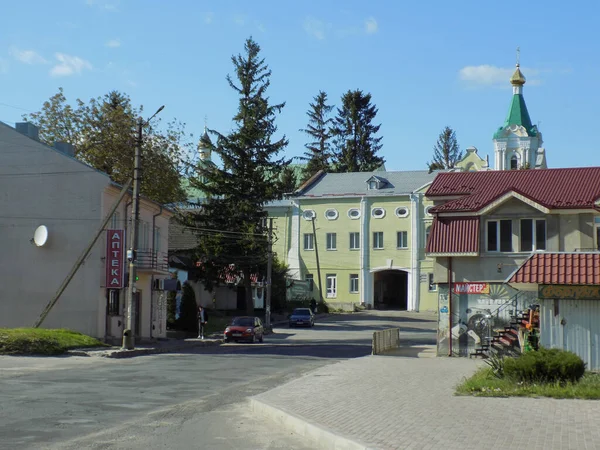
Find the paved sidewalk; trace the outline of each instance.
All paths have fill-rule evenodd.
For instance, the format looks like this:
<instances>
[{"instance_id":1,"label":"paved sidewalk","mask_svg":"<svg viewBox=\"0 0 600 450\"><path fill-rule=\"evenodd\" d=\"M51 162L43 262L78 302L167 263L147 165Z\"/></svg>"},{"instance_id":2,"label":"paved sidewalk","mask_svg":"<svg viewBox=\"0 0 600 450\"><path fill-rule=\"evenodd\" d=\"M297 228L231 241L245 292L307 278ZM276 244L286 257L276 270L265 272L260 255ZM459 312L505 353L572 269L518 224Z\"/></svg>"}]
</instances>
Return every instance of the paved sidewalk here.
<instances>
[{"instance_id":1,"label":"paved sidewalk","mask_svg":"<svg viewBox=\"0 0 600 450\"><path fill-rule=\"evenodd\" d=\"M315 448L334 449L493 449L501 448L554 449L600 449L600 401L515 398L482 398L453 396L454 388L463 378L471 375L483 362L461 358L436 358L427 348L412 357L400 356L370 356L344 361L321 368L287 384L252 398L251 404L254 411L275 421L282 427L313 440Z\"/></svg>"}]
</instances>

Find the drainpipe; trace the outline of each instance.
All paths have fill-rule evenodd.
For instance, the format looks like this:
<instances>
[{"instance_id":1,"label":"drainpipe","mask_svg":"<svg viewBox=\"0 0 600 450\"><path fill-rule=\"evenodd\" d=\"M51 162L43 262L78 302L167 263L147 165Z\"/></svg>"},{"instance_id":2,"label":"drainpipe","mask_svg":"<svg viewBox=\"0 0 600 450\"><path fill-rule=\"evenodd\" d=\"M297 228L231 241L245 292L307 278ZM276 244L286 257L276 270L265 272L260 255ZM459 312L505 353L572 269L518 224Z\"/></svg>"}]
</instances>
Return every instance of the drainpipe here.
<instances>
[{"instance_id":1,"label":"drainpipe","mask_svg":"<svg viewBox=\"0 0 600 450\"><path fill-rule=\"evenodd\" d=\"M152 222L152 232L153 234L152 239L151 258L154 258L158 266L158 255L154 256L155 250L156 241L155 224L156 218L162 214L163 210L163 206L159 205L160 208L157 214L153 215ZM153 297L152 288L154 284L155 276L154 278L154 274L151 278L151 286L150 293L151 297L150 318L150 338L153 339L153 327L154 309L152 303Z\"/></svg>"},{"instance_id":2,"label":"drainpipe","mask_svg":"<svg viewBox=\"0 0 600 450\"><path fill-rule=\"evenodd\" d=\"M452 265L452 257L448 257L448 290L449 288L448 297L448 305L449 327L449 345L448 356L451 357L452 355L452 290L453 286Z\"/></svg>"},{"instance_id":3,"label":"drainpipe","mask_svg":"<svg viewBox=\"0 0 600 450\"><path fill-rule=\"evenodd\" d=\"M369 239L367 227L368 221L368 216L367 199L363 195L360 202L360 247L359 251L360 283L360 302L367 308L369 307L370 303L369 293L371 292L370 287L370 276L368 260L369 256Z\"/></svg>"},{"instance_id":4,"label":"drainpipe","mask_svg":"<svg viewBox=\"0 0 600 450\"><path fill-rule=\"evenodd\" d=\"M420 210L420 196L417 194L410 194L411 204L411 256L411 268L413 292L412 295L412 310L419 311L420 301L420 273L419 254L421 250L419 237L421 233L419 212Z\"/></svg>"}]
</instances>

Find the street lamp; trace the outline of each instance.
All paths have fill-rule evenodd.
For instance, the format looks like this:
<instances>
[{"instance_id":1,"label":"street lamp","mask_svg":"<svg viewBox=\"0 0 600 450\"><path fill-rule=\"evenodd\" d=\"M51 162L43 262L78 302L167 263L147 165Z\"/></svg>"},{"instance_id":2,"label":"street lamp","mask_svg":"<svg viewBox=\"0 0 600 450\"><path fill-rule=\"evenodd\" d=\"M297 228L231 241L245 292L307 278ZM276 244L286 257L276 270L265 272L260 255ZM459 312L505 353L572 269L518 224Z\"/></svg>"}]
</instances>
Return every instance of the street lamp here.
<instances>
[{"instance_id":1,"label":"street lamp","mask_svg":"<svg viewBox=\"0 0 600 450\"><path fill-rule=\"evenodd\" d=\"M129 262L129 281L126 299L126 317L124 330L122 347L129 350L134 348L133 317L135 312L133 310L133 297L136 292L136 288L135 284L137 276L136 271L138 239L139 207L140 185L141 155L141 149L143 142L143 127L149 123L152 119L164 109L164 104L147 120L144 122L141 116L138 120L138 125L134 161L133 194L133 199L131 223L132 228L131 235L131 244L130 248L127 252L127 258Z\"/></svg>"}]
</instances>

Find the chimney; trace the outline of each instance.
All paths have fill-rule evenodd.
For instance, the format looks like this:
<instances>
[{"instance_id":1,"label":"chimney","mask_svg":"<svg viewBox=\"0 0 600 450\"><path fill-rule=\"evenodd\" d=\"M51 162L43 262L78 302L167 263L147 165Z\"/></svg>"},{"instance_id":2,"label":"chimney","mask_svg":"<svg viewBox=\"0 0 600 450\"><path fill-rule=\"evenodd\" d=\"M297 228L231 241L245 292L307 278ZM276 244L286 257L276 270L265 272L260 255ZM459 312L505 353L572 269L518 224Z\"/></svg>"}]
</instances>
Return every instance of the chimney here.
<instances>
[{"instance_id":1,"label":"chimney","mask_svg":"<svg viewBox=\"0 0 600 450\"><path fill-rule=\"evenodd\" d=\"M30 138L39 142L39 128L33 124L26 122L22 122L20 123L16 123L15 129L20 133Z\"/></svg>"},{"instance_id":2,"label":"chimney","mask_svg":"<svg viewBox=\"0 0 600 450\"><path fill-rule=\"evenodd\" d=\"M54 148L62 153L67 155L71 157L74 157L74 147L72 144L65 142L55 142L54 144Z\"/></svg>"}]
</instances>

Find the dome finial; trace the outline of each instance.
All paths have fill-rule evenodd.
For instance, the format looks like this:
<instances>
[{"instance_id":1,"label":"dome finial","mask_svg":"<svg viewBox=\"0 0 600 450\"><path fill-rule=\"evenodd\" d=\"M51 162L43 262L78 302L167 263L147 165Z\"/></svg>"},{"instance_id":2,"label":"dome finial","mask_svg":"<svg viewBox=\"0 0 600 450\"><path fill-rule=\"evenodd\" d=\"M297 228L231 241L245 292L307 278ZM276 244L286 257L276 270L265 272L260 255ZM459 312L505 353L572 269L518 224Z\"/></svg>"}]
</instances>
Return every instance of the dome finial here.
<instances>
[{"instance_id":1,"label":"dome finial","mask_svg":"<svg viewBox=\"0 0 600 450\"><path fill-rule=\"evenodd\" d=\"M517 47L516 54L516 69L510 79L511 84L515 87L519 87L524 85L526 83L526 79L520 70L520 47Z\"/></svg>"}]
</instances>

